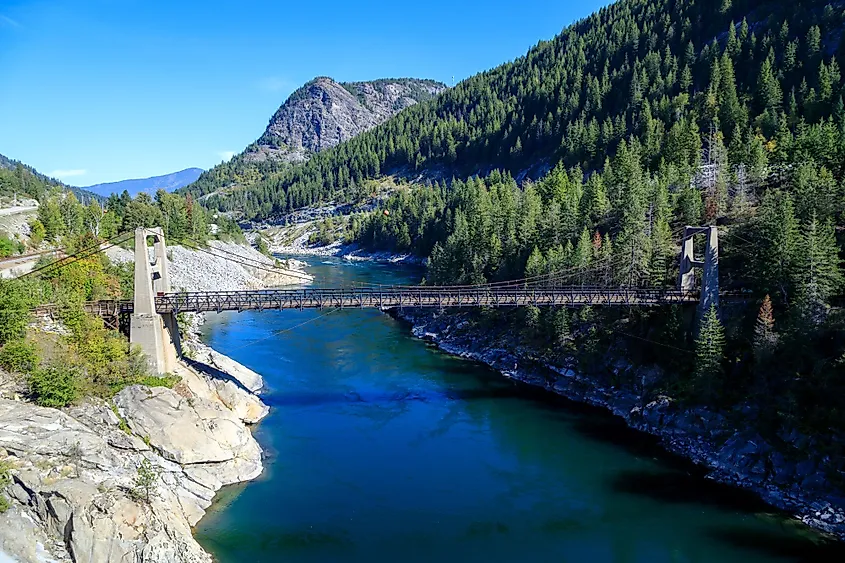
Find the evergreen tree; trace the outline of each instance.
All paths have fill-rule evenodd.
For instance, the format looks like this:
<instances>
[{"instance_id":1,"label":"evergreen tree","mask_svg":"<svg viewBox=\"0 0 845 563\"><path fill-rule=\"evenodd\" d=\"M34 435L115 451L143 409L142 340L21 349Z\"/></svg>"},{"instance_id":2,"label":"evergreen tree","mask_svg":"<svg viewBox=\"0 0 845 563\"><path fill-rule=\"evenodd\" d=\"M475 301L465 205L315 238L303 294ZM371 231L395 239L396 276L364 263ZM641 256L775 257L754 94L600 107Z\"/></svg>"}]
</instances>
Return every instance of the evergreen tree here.
<instances>
[{"instance_id":1,"label":"evergreen tree","mask_svg":"<svg viewBox=\"0 0 845 563\"><path fill-rule=\"evenodd\" d=\"M723 328L718 316L715 305L711 305L710 309L705 313L700 322L699 332L696 342L696 359L695 372L697 387L706 397L711 397L714 391L714 387L723 372L722 364L724 360L725 337Z\"/></svg>"},{"instance_id":2,"label":"evergreen tree","mask_svg":"<svg viewBox=\"0 0 845 563\"><path fill-rule=\"evenodd\" d=\"M777 344L777 335L774 330L774 322L773 309L770 297L766 294L759 311L755 327L754 338L754 352L755 360L759 363L765 362L771 355Z\"/></svg>"},{"instance_id":3,"label":"evergreen tree","mask_svg":"<svg viewBox=\"0 0 845 563\"><path fill-rule=\"evenodd\" d=\"M840 268L839 251L835 238L835 232L832 224L820 225L814 214L803 230L798 248L799 264L797 290L799 309L804 320L810 325L819 326L825 319L829 308L828 301L842 286L843 276Z\"/></svg>"},{"instance_id":4,"label":"evergreen tree","mask_svg":"<svg viewBox=\"0 0 845 563\"><path fill-rule=\"evenodd\" d=\"M776 292L784 303L788 303L794 287L797 271L799 232L791 196L774 190L768 190L764 196L757 217L755 228L755 244L760 255L752 262L756 265L758 283L765 292L770 293Z\"/></svg>"}]
</instances>

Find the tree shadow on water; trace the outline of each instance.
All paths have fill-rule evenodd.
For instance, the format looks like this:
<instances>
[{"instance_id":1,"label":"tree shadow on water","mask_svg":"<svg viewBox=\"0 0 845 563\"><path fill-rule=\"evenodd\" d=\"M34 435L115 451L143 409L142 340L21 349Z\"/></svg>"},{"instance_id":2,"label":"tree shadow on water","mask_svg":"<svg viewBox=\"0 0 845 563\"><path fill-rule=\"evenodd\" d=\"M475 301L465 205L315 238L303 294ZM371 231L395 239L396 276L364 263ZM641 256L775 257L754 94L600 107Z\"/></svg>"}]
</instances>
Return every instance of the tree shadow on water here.
<instances>
[{"instance_id":1,"label":"tree shadow on water","mask_svg":"<svg viewBox=\"0 0 845 563\"><path fill-rule=\"evenodd\" d=\"M675 504L689 504L707 506L748 513L769 512L778 512L752 492L701 478L700 476L679 471L663 472L637 471L623 471L612 478L610 487L617 492L647 497L664 503Z\"/></svg>"},{"instance_id":2,"label":"tree shadow on water","mask_svg":"<svg viewBox=\"0 0 845 563\"><path fill-rule=\"evenodd\" d=\"M832 540L824 539L806 534L800 534L796 531L792 533L786 533L774 531L754 530L748 528L720 526L709 528L706 533L713 540L727 544L733 547L754 551L770 556L782 558L800 563L835 562L845 561L845 543Z\"/></svg>"}]
</instances>

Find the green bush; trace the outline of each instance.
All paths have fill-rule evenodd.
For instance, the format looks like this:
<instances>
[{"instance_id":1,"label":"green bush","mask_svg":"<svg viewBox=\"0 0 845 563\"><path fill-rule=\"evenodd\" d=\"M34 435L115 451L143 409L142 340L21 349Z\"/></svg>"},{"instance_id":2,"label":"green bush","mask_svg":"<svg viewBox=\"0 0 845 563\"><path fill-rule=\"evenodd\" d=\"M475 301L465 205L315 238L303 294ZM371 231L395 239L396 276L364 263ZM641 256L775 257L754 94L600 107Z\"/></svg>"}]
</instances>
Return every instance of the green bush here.
<instances>
[{"instance_id":1,"label":"green bush","mask_svg":"<svg viewBox=\"0 0 845 563\"><path fill-rule=\"evenodd\" d=\"M0 489L1 489L11 482L11 477L9 472L10 468L9 464L6 462L0 462ZM0 514L6 512L10 506L8 499L4 495L0 494Z\"/></svg>"},{"instance_id":2,"label":"green bush","mask_svg":"<svg viewBox=\"0 0 845 563\"><path fill-rule=\"evenodd\" d=\"M142 501L149 504L156 493L159 477L159 470L155 467L145 458L137 469L137 473L134 482L134 487L130 490L130 494L133 499L137 501Z\"/></svg>"},{"instance_id":3,"label":"green bush","mask_svg":"<svg viewBox=\"0 0 845 563\"><path fill-rule=\"evenodd\" d=\"M36 370L29 375L29 388L35 402L41 406L58 408L68 406L80 397L81 390L80 377L75 368L52 364Z\"/></svg>"},{"instance_id":4,"label":"green bush","mask_svg":"<svg viewBox=\"0 0 845 563\"><path fill-rule=\"evenodd\" d=\"M24 373L29 373L37 368L40 361L37 350L34 344L25 340L14 340L4 345L0 350L0 366L9 372Z\"/></svg>"},{"instance_id":5,"label":"green bush","mask_svg":"<svg viewBox=\"0 0 845 563\"><path fill-rule=\"evenodd\" d=\"M36 305L39 299L35 298L37 281L23 280L0 280L0 345L23 336L30 319L30 309Z\"/></svg>"}]
</instances>

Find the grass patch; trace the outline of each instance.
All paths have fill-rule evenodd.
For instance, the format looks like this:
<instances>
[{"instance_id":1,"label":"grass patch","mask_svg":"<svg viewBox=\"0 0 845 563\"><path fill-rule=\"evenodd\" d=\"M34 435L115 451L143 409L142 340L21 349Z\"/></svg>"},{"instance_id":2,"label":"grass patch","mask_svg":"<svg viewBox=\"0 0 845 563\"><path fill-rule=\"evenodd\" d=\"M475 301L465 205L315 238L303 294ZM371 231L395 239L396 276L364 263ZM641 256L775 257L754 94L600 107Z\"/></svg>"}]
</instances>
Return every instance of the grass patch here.
<instances>
[{"instance_id":1,"label":"grass patch","mask_svg":"<svg viewBox=\"0 0 845 563\"><path fill-rule=\"evenodd\" d=\"M181 381L181 378L175 375L170 374L166 374L162 376L147 375L138 379L137 384L152 387L164 387L172 389L175 385Z\"/></svg>"},{"instance_id":2,"label":"grass patch","mask_svg":"<svg viewBox=\"0 0 845 563\"><path fill-rule=\"evenodd\" d=\"M118 425L120 429L128 435L132 435L131 429L129 428L128 424L124 418L120 414L115 404L111 401L110 406L113 412L118 419Z\"/></svg>"}]
</instances>

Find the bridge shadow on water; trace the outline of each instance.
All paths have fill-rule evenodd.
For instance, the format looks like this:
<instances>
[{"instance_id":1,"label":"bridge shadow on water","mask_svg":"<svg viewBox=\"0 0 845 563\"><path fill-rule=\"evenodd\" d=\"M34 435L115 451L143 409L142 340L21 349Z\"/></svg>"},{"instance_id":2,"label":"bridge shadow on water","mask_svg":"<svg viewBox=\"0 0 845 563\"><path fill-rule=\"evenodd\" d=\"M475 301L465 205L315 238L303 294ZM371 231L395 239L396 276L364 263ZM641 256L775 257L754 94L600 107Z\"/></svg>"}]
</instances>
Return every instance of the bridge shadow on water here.
<instances>
[{"instance_id":1,"label":"bridge shadow on water","mask_svg":"<svg viewBox=\"0 0 845 563\"><path fill-rule=\"evenodd\" d=\"M275 391L262 395L262 401L271 407L296 406L317 406L337 404L352 404L356 403L381 406L399 403L416 401L430 403L457 401L500 400L519 399L505 390L491 389L465 389L440 392L423 393L412 391L380 392L337 391L319 392L301 392Z\"/></svg>"}]
</instances>

